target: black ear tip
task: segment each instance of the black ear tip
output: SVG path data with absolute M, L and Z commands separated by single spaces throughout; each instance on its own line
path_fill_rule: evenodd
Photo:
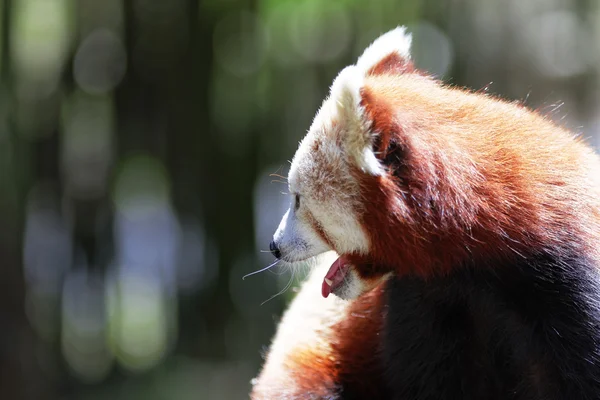
M 269 247 L 272 254 L 278 259 L 282 258 L 281 257 L 281 253 L 275 241 L 271 241 L 270 245 Z

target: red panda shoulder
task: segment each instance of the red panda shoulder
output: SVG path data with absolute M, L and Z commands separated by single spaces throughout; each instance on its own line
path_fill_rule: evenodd
M 319 294 L 320 284 L 327 262 L 315 268 L 290 305 L 283 317 L 260 374 L 253 382 L 251 400 L 326 398 L 331 399 L 342 398 L 345 392 L 364 398 L 383 398 L 385 391 L 383 381 L 383 365 L 379 356 L 382 350 L 381 334 L 385 316 L 385 294 L 383 285 L 350 302 L 335 298 L 323 299 Z

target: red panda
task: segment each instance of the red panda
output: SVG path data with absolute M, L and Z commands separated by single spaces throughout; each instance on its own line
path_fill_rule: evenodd
M 410 59 L 410 36 L 400 27 L 376 40 L 354 64 L 341 71 L 293 159 L 288 178 L 291 203 L 274 236 L 270 249 L 277 258 L 294 264 L 333 249 L 339 256 L 326 270 L 316 269 L 284 316 L 251 396 L 254 400 L 267 399 L 600 399 L 600 159 L 583 141 L 538 113 L 488 95 L 448 86 L 416 70 Z

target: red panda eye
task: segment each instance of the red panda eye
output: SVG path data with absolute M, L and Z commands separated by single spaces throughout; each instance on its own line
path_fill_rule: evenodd
M 300 195 L 296 194 L 295 197 L 295 210 L 298 210 L 300 206 Z

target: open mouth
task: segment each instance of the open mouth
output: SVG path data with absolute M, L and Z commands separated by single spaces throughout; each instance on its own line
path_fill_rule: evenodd
M 331 266 L 328 271 L 324 278 L 322 285 L 322 297 L 327 298 L 330 293 L 334 292 L 343 284 L 345 276 L 349 270 L 350 265 L 346 259 L 341 255 Z

